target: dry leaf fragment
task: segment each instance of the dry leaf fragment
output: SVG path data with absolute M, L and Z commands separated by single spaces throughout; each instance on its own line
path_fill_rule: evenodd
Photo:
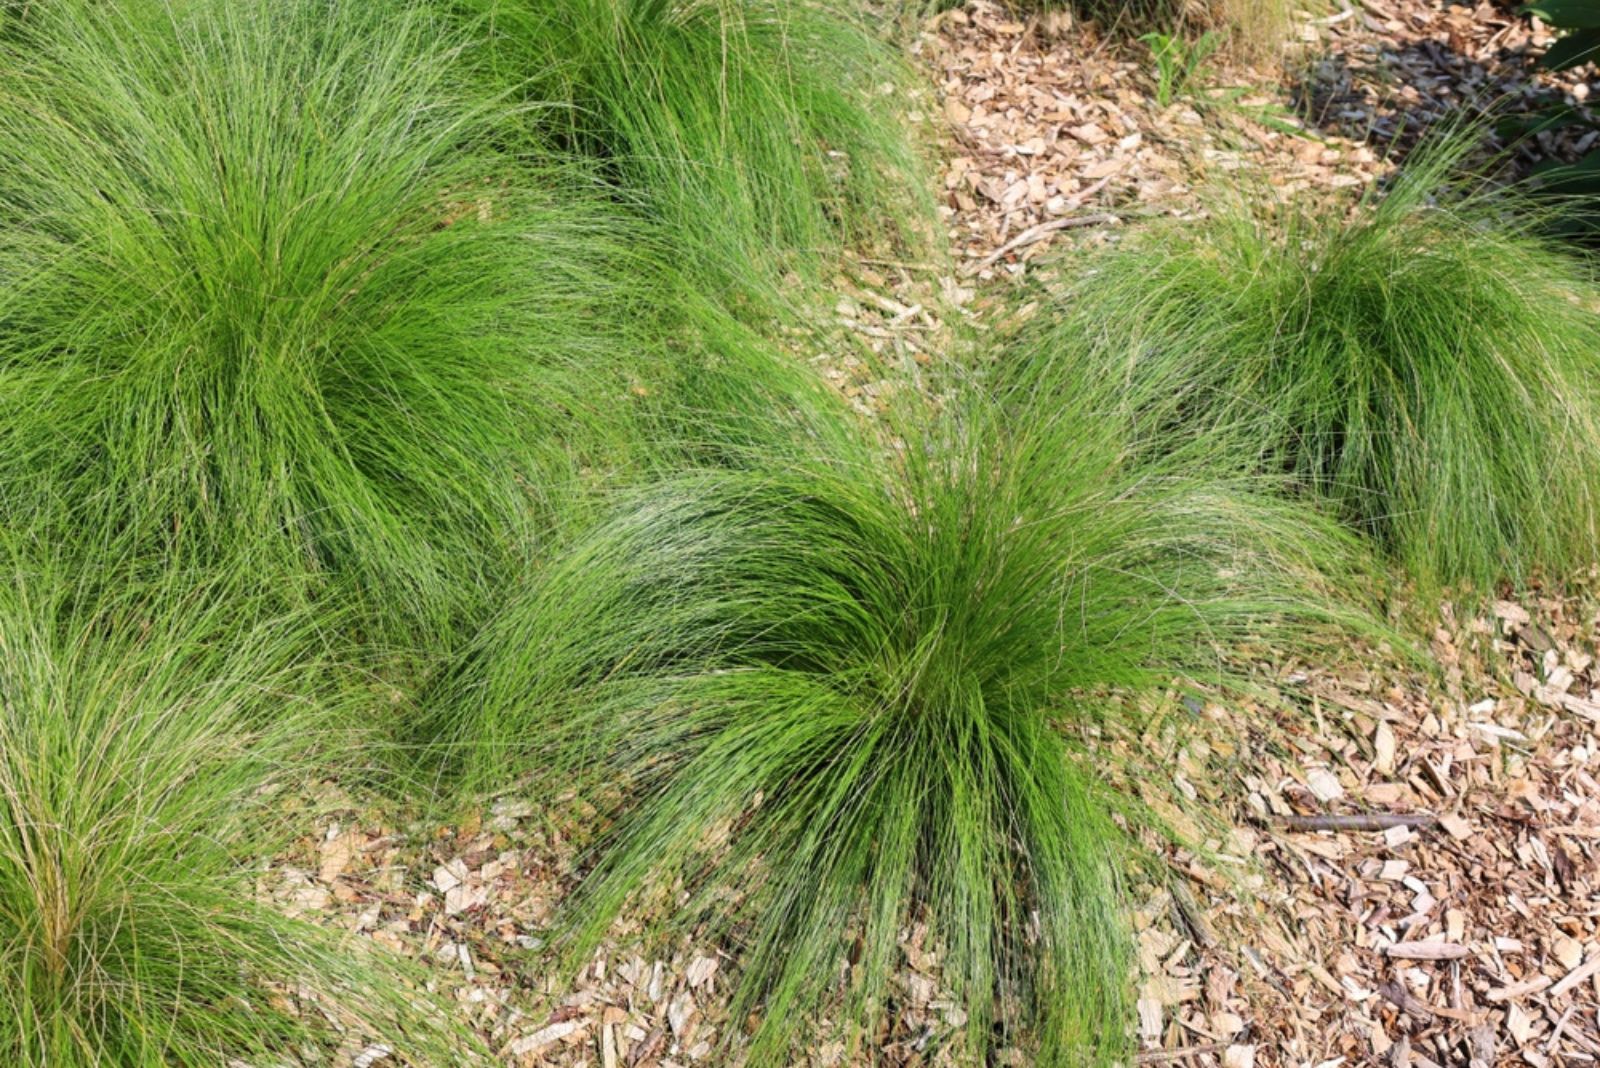
M 1526 625 L 1531 622 L 1531 615 L 1521 606 L 1509 601 L 1496 601 L 1493 606 L 1493 612 L 1496 618 L 1500 619 L 1513 628 L 1518 628 Z
M 718 961 L 714 958 L 701 955 L 697 955 L 691 962 L 686 972 L 686 981 L 691 988 L 699 988 L 707 985 L 715 974 L 718 968 Z
M 1384 775 L 1393 774 L 1396 751 L 1396 738 L 1392 729 L 1386 722 L 1380 721 L 1376 728 L 1374 736 L 1375 762 L 1374 766 L 1376 771 Z
M 615 1032 L 615 1025 L 607 1024 L 602 1026 L 601 1040 L 602 1068 L 618 1068 L 618 1059 Z
M 488 889 L 481 885 L 469 885 L 461 884 L 453 887 L 445 893 L 444 910 L 447 916 L 454 915 L 481 906 L 486 903 L 488 896 Z
M 1139 1031 L 1146 1044 L 1153 1045 L 1159 1040 L 1162 1028 L 1162 1006 L 1160 1001 L 1150 998 L 1140 998 L 1136 1006 L 1139 1019 Z
M 667 1013 L 669 1026 L 676 1037 L 683 1038 L 696 1011 L 696 1004 L 692 995 L 686 990 L 675 995 L 669 1003 Z
M 1075 138 L 1092 147 L 1110 141 L 1111 137 L 1100 126 L 1090 123 L 1068 128 L 1067 132 Z
M 1505 1024 L 1507 1029 L 1518 1046 L 1525 1045 L 1532 1032 L 1533 1021 L 1525 1011 L 1517 1004 L 1512 1004 L 1508 1009 Z
M 464 882 L 469 874 L 465 861 L 458 857 L 439 867 L 433 872 L 431 882 L 440 893 L 447 893 Z
M 1232 1045 L 1225 1050 L 1223 1056 L 1223 1068 L 1254 1068 L 1256 1047 L 1252 1045 Z

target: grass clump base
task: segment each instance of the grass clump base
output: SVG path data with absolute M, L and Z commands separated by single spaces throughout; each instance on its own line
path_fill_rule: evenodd
M 570 962 L 581 962 L 640 889 L 681 876 L 687 901 L 666 924 L 684 928 L 701 922 L 742 944 L 732 1019 L 760 1016 L 743 1054 L 751 1065 L 789 1064 L 790 1044 L 819 1007 L 836 1004 L 855 1045 L 874 1042 L 891 998 L 901 928 L 925 916 L 942 948 L 944 975 L 968 1016 L 961 1039 L 974 1062 L 1002 1043 L 1023 1043 L 1041 1064 L 1111 1063 L 1125 1049 L 1128 961 L 1119 912 L 1115 835 L 1071 742 L 1074 727 L 1121 709 L 1114 695 L 1169 684 L 1176 673 L 1219 673 L 1219 649 L 1318 615 L 1304 601 L 1312 565 L 1346 559 L 1345 540 L 1287 506 L 1167 468 L 1127 469 L 1118 420 L 1088 400 L 1092 383 L 1080 378 L 1068 410 L 1052 401 L 1019 421 L 982 402 L 962 402 L 891 454 L 861 443 L 854 453 L 760 469 L 686 474 L 642 491 L 534 580 L 485 634 L 469 667 L 439 696 L 457 715 L 457 742 L 477 753 L 480 782 L 529 765 L 612 792 L 614 824 L 571 908 Z
M 1281 53 L 1289 41 L 1296 11 L 1305 7 L 1287 0 L 1002 0 L 1003 6 L 1017 13 L 1065 12 L 1088 21 L 1106 33 L 1129 41 L 1151 33 L 1197 40 L 1208 35 L 1232 57 L 1245 60 L 1265 60 Z M 902 11 L 922 17 L 964 6 L 965 0 L 900 0 Z
M 1290 208 L 1285 217 L 1237 210 L 1136 235 L 1087 266 L 1074 311 L 1034 333 L 1035 350 L 1016 370 L 1088 357 L 1123 377 L 1151 427 L 1154 449 L 1172 429 L 1230 440 L 1265 472 L 1281 473 L 1383 547 L 1425 595 L 1453 586 L 1470 597 L 1491 593 L 1498 581 L 1568 574 L 1592 562 L 1600 492 L 1600 294 L 1587 265 L 1514 220 L 1506 203 L 1453 195 L 1445 180 L 1448 152 L 1417 162 L 1382 199 L 1355 208 Z
M 1135 0 L 1131 3 L 1114 0 L 1075 0 L 1073 8 L 1099 25 L 1116 32 L 1127 31 L 1169 33 L 1195 37 L 1208 33 L 1219 34 L 1220 42 L 1231 55 L 1245 59 L 1267 59 L 1282 52 L 1288 43 L 1296 11 L 1304 6 L 1296 0 Z

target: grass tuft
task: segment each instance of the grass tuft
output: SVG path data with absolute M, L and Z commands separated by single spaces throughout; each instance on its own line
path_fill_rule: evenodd
M 1196 37 L 1210 32 L 1218 35 L 1223 46 L 1236 58 L 1265 59 L 1282 52 L 1290 40 L 1290 32 L 1299 3 L 1295 0 L 1109 0 L 1075 0 L 1069 7 L 1111 32 L 1134 34 L 1153 32 Z
M 490 85 L 530 103 L 537 137 L 601 162 L 620 192 L 658 222 L 712 290 L 768 297 L 788 270 L 812 276 L 842 249 L 886 241 L 926 249 L 934 218 L 928 183 L 896 106 L 907 77 L 901 57 L 841 4 L 786 0 L 463 0 L 462 7 L 477 18 L 489 44 L 477 53 Z
M 176 573 L 159 588 L 111 596 L 75 579 L 63 565 L 38 567 L 6 554 L 0 592 L 0 1062 L 29 1068 L 201 1068 L 337 1040 L 320 1021 L 324 1010 L 358 1026 L 377 1027 L 410 1063 L 467 1063 L 471 1044 L 454 1045 L 434 1014 L 386 979 L 388 964 L 280 915 L 253 898 L 254 865 L 292 832 L 278 805 L 323 716 L 307 684 L 317 673 L 311 620 L 268 615 L 249 587 L 230 579 Z M 322 1010 L 296 1001 L 310 993 L 322 998 Z M 118 567 L 104 561 L 92 586 Z
M 1265 471 L 1286 473 L 1301 492 L 1326 501 L 1345 521 L 1374 538 L 1427 595 L 1455 585 L 1461 593 L 1491 594 L 1497 581 L 1563 576 L 1593 563 L 1600 479 L 1600 292 L 1588 267 L 1510 216 L 1512 205 L 1454 194 L 1444 178 L 1452 162 L 1446 149 L 1415 163 L 1382 199 L 1357 206 L 1289 209 L 1285 216 L 1237 210 L 1140 233 L 1077 270 L 1081 283 L 1059 320 L 1048 321 L 1014 371 L 1023 378 L 1054 361 L 1089 359 L 1126 381 L 1154 427 L 1153 449 L 1171 428 L 1231 440 Z
M 446 631 L 476 606 L 562 507 L 585 463 L 600 469 L 627 438 L 626 340 L 609 327 L 634 303 L 607 259 L 619 245 L 613 222 L 585 203 L 581 175 L 535 171 L 490 145 L 500 117 L 457 86 L 456 43 L 417 6 L 324 2 L 88 5 L 69 0 L 36 8 L 0 50 L 0 398 L 0 502 L 11 516 L 53 517 L 58 527 L 126 537 L 158 553 L 270 541 L 286 574 L 333 575 L 369 603 L 371 626 Z
M 922 429 L 904 428 L 902 452 L 861 441 L 853 453 L 759 468 L 688 473 L 642 490 L 534 580 L 485 633 L 472 660 L 442 695 L 484 782 L 536 766 L 564 785 L 585 781 L 613 800 L 613 824 L 571 909 L 570 961 L 581 961 L 639 891 L 677 875 L 687 896 L 663 925 L 683 930 L 703 921 L 743 946 L 732 1019 L 759 1014 L 747 1052 L 750 1065 L 788 1064 L 789 1045 L 815 1010 L 837 1001 L 853 1041 L 872 1043 L 891 1003 L 902 925 L 925 916 L 942 948 L 944 975 L 968 1016 L 962 1040 L 974 1060 L 1002 1043 L 1025 1042 L 1041 1063 L 1111 1063 L 1126 1045 L 1128 952 L 1119 914 L 1116 836 L 1071 740 L 1076 729 L 1124 709 L 1119 699 L 1189 676 L 1222 674 L 1224 651 L 1333 611 L 1306 607 L 1316 564 L 1338 571 L 1350 554 L 1344 538 L 1285 504 L 1162 466 L 1128 469 L 1119 424 L 1082 376 L 1022 417 L 968 398 Z

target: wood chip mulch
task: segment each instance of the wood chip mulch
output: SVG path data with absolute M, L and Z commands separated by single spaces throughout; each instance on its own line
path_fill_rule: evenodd
M 1054 235 L 1083 226 L 1103 228 L 1153 214 L 1194 212 L 1207 185 L 1226 180 L 1257 182 L 1265 193 L 1361 186 L 1385 168 L 1370 146 L 1295 130 L 1303 124 L 1290 112 L 1275 73 L 1245 67 L 1219 74 L 1213 86 L 1182 95 L 1165 108 L 1155 103 L 1151 67 L 1139 47 L 1107 43 L 1062 11 L 1024 19 L 992 0 L 980 0 L 931 20 L 916 48 L 938 81 L 951 141 L 943 174 L 944 208 L 963 274 L 983 279 L 1020 271 L 1023 264 L 1048 248 Z
M 1128 731 L 1109 731 L 1092 742 L 1112 781 L 1137 795 L 1188 844 L 1179 848 L 1147 834 L 1145 844 L 1161 864 L 1135 873 L 1128 892 L 1137 945 L 1136 1061 L 1230 1068 L 1287 1066 L 1576 1065 L 1600 1063 L 1600 675 L 1594 667 L 1600 608 L 1591 598 L 1495 604 L 1493 615 L 1440 627 L 1431 646 L 1441 677 L 1425 678 L 1377 653 L 1337 669 L 1284 665 L 1274 681 L 1288 699 L 1277 708 L 1234 700 L 1175 700 Z M 542 955 L 558 905 L 572 887 L 594 816 L 576 799 L 514 792 L 460 821 L 394 827 L 330 785 L 316 802 L 324 821 L 262 879 L 262 892 L 291 912 L 373 939 L 425 964 L 436 987 L 507 1065 L 666 1068 L 727 1064 L 719 1039 L 728 1034 L 727 981 L 739 963 L 726 946 L 688 937 L 666 953 L 644 948 L 637 923 L 623 922 L 581 976 L 553 974 Z M 963 1013 L 939 983 L 938 952 L 920 923 L 904 930 L 895 1011 L 876 1063 L 929 1067 L 956 1064 Z M 820 1039 L 792 1062 L 810 1068 L 857 1066 L 823 1020 Z M 670 909 L 682 888 L 666 885 L 636 908 L 640 918 Z M 1027 1065 L 1014 1050 L 1001 1063 Z
M 1544 133 L 1516 147 L 1513 174 L 1550 159 L 1573 161 L 1596 144 L 1598 128 L 1587 108 L 1595 85 L 1593 67 L 1553 73 L 1538 69 L 1537 60 L 1555 39 L 1548 27 L 1517 14 L 1513 7 L 1481 0 L 1474 4 L 1445 4 L 1403 0 L 1364 0 L 1357 8 L 1348 5 L 1323 27 L 1318 45 L 1291 60 L 1287 79 L 1294 104 L 1313 127 L 1403 153 L 1430 129 L 1470 120 L 1487 121 L 1533 112 L 1547 105 L 1567 105 L 1588 114 L 1590 120 Z
M 1148 799 L 1183 828 L 1185 797 L 1202 813 L 1231 812 L 1231 822 L 1220 829 L 1195 820 L 1185 833 L 1208 848 L 1168 850 L 1169 878 L 1136 910 L 1143 978 L 1136 1026 L 1151 1061 L 1190 1049 L 1189 1063 L 1235 1065 L 1578 1065 L 1600 1061 L 1600 694 L 1594 691 L 1595 611 L 1555 600 L 1541 604 L 1496 603 L 1492 616 L 1438 629 L 1431 647 L 1444 679 L 1434 682 L 1401 671 L 1294 669 L 1277 680 L 1291 703 L 1285 708 L 1215 705 L 1136 740 Z M 1148 776 L 1154 759 L 1166 761 L 1166 778 Z
M 915 47 L 937 81 L 950 141 L 943 175 L 944 209 L 963 275 L 982 279 L 1017 274 L 1063 233 L 1092 235 L 1148 215 L 1201 212 L 1208 186 L 1228 185 L 1262 196 L 1322 195 L 1367 184 L 1388 173 L 1425 132 L 1472 118 L 1485 120 L 1522 113 L 1546 102 L 1586 108 L 1594 86 L 1594 68 L 1551 74 L 1535 64 L 1554 37 L 1548 30 L 1486 0 L 1472 7 L 1421 0 L 1371 0 L 1329 16 L 1302 19 L 1296 40 L 1275 66 L 1243 66 L 1216 59 L 1166 108 L 1155 102 L 1153 67 L 1142 45 L 1105 41 L 1063 12 L 1021 17 L 994 0 L 977 0 L 931 20 Z M 1520 143 L 1507 170 L 1518 174 L 1547 159 L 1572 161 L 1597 144 L 1596 126 L 1580 122 Z M 1485 156 L 1500 147 L 1491 135 Z

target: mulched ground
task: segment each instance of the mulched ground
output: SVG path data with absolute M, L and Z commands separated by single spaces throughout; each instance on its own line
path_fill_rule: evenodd
M 1493 615 L 1439 628 L 1431 644 L 1439 679 L 1395 667 L 1315 668 L 1282 664 L 1276 681 L 1288 699 L 1283 707 L 1224 701 L 1156 710 L 1138 736 L 1111 734 L 1093 742 L 1109 770 L 1197 848 L 1146 843 L 1166 864 L 1137 874 L 1130 894 L 1138 937 L 1140 1062 L 1212 1065 L 1576 1065 L 1600 1062 L 1600 710 L 1594 652 L 1599 615 L 1592 597 L 1496 605 Z M 432 966 L 435 981 L 510 1065 L 718 1065 L 717 1039 L 731 1026 L 721 1001 L 727 972 L 738 965 L 719 946 L 688 941 L 667 955 L 644 952 L 626 924 L 575 983 L 541 969 L 539 953 L 555 908 L 572 884 L 592 817 L 574 798 L 510 795 L 451 825 L 384 827 L 330 787 L 319 807 L 336 815 L 265 880 L 263 889 L 290 909 L 363 934 Z M 889 1065 L 946 1065 L 962 1013 L 940 990 L 936 949 L 919 925 L 905 930 L 897 1015 L 880 1051 Z M 850 1064 L 843 1043 L 823 1041 L 794 1063 L 820 1067 Z M 640 912 L 669 907 L 677 889 L 666 885 Z M 1371 828 L 1315 830 L 1344 819 Z
M 951 235 L 964 275 L 985 279 L 1019 273 L 1064 233 L 1091 233 L 1154 214 L 1184 215 L 1201 210 L 1205 193 L 1224 185 L 1256 197 L 1316 195 L 1363 187 L 1390 171 L 1427 131 L 1526 112 L 1542 102 L 1587 106 L 1593 69 L 1550 74 L 1535 67 L 1552 36 L 1488 0 L 1471 7 L 1412 0 L 1373 0 L 1300 25 L 1300 39 L 1271 68 L 1219 66 L 1164 108 L 1154 100 L 1151 62 L 1139 46 L 1113 45 L 1061 12 L 1023 19 L 991 0 L 976 0 L 931 21 L 915 47 L 938 80 L 943 113 L 951 135 L 943 181 Z M 1501 169 L 1516 174 L 1545 159 L 1575 160 L 1596 141 L 1595 127 L 1579 123 L 1519 144 Z M 1485 157 L 1505 148 L 1491 136 L 1482 147 Z
M 1533 604 L 1496 603 L 1493 616 L 1438 628 L 1431 650 L 1444 677 L 1437 681 L 1402 671 L 1292 669 L 1279 679 L 1292 708 L 1204 708 L 1216 730 L 1195 735 L 1187 723 L 1166 744 L 1172 788 L 1233 817 L 1233 825 L 1210 841 L 1212 856 L 1171 851 L 1173 881 L 1142 909 L 1140 1035 L 1146 1049 L 1219 1048 L 1215 1064 L 1580 1065 L 1600 1058 L 1600 782 L 1600 708 L 1593 687 L 1595 612 L 1571 600 Z M 1361 829 L 1316 830 L 1343 821 Z
M 1585 581 L 1571 596 L 1497 605 L 1483 618 L 1457 620 L 1443 610 L 1425 671 L 1378 651 L 1353 651 L 1342 665 L 1275 665 L 1282 704 L 1167 702 L 1139 731 L 1087 739 L 1108 776 L 1158 811 L 1194 848 L 1146 841 L 1158 863 L 1136 874 L 1129 891 L 1138 945 L 1137 1062 L 1215 1067 L 1600 1064 L 1600 674 L 1594 665 L 1600 613 Z M 940 347 L 949 318 L 981 313 L 985 285 L 1022 274 L 1070 240 L 1103 240 L 1148 215 L 1198 212 L 1206 185 L 1222 182 L 1272 195 L 1339 195 L 1383 177 L 1425 127 L 1551 94 L 1582 103 L 1590 88 L 1581 75 L 1546 76 L 1530 65 L 1549 39 L 1496 5 L 1449 6 L 1418 0 L 1373 0 L 1304 22 L 1298 46 L 1277 69 L 1223 69 L 1164 109 L 1152 103 L 1147 63 L 1059 15 L 1019 20 L 988 0 L 977 0 L 930 23 L 914 45 L 930 77 L 947 136 L 943 187 L 956 275 L 931 279 L 915 265 L 863 261 L 842 284 L 832 318 L 848 341 L 824 366 L 867 411 L 887 386 L 864 370 L 893 354 L 912 367 Z M 738 963 L 716 944 L 689 940 L 668 953 L 647 953 L 626 924 L 576 980 L 540 966 L 549 923 L 574 879 L 593 819 L 577 799 L 513 792 L 457 823 L 385 826 L 365 802 L 327 786 L 315 800 L 320 826 L 262 877 L 262 892 L 290 910 L 366 936 L 427 964 L 433 980 L 509 1065 L 662 1068 L 722 1064 L 727 979 Z M 882 1061 L 930 1068 L 951 1063 L 962 1012 L 940 990 L 937 949 L 919 924 L 903 932 L 904 963 Z M 1582 132 L 1565 132 L 1518 153 L 1514 166 L 1583 152 Z M 797 1066 L 857 1065 L 824 1026 L 816 1047 L 796 1054 Z M 664 885 L 639 914 L 671 907 L 678 888 Z

